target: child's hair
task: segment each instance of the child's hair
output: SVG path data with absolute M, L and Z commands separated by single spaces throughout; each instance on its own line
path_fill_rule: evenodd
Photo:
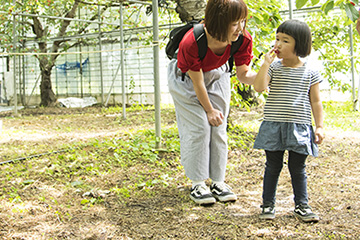
M 312 44 L 312 38 L 311 31 L 308 25 L 304 22 L 297 20 L 287 20 L 280 25 L 277 30 L 277 33 L 284 33 L 294 38 L 295 40 L 295 51 L 296 55 L 300 57 L 304 57 L 308 56 L 311 52 Z
M 230 29 L 230 24 L 237 21 L 242 20 L 246 20 L 248 14 L 248 10 L 247 6 L 243 0 L 209 0 L 206 7 L 205 12 L 205 25 L 209 34 L 216 39 L 220 41 L 227 41 L 229 29 Z M 224 27 L 227 26 L 228 28 Z

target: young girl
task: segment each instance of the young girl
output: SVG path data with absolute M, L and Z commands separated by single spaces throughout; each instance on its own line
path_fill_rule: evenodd
M 231 44 L 237 40 L 242 33 L 244 42 L 234 55 L 237 76 L 240 81 L 250 84 L 254 81 L 256 73 L 251 71 L 249 66 L 252 56 L 252 39 L 250 35 L 245 29 L 248 10 L 243 0 L 209 0 L 206 5 L 204 25 L 208 48 L 204 59 L 200 60 L 198 52 L 198 47 L 192 29 L 184 36 L 179 46 L 178 57 L 170 62 L 168 68 L 168 86 L 174 101 L 180 140 L 181 161 L 186 175 L 192 182 L 190 197 L 197 204 L 214 204 L 216 200 L 224 202 L 237 200 L 237 196 L 232 192 L 230 187 L 224 182 L 228 154 L 227 135 L 226 131 L 230 100 L 230 74 L 227 64 L 230 54 Z M 210 190 L 205 183 L 206 179 L 211 179 Z M 186 73 L 184 79 L 182 73 Z
M 253 147 L 266 150 L 266 164 L 263 185 L 263 199 L 261 219 L 275 219 L 275 195 L 279 176 L 283 166 L 283 157 L 286 149 L 288 153 L 288 166 L 291 176 L 295 205 L 294 215 L 306 222 L 319 222 L 319 217 L 313 213 L 308 203 L 307 184 L 307 177 L 305 169 L 305 161 L 308 155 L 317 156 L 318 152 L 317 144 L 321 144 L 324 138 L 323 129 L 323 111 L 320 97 L 319 84 L 321 80 L 319 72 L 312 69 L 308 64 L 301 61 L 300 57 L 307 57 L 311 51 L 311 31 L 306 23 L 296 20 L 288 20 L 281 24 L 277 30 L 274 48 L 268 52 L 255 80 L 254 87 L 256 91 L 262 92 L 269 86 L 270 90 L 264 110 L 264 120 L 261 125 Z M 311 118 L 311 109 L 315 121 L 316 129 L 314 134 Z M 273 62 L 276 55 L 280 60 Z

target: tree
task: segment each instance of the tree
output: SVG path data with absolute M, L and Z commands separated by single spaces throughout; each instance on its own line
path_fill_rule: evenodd
M 194 19 L 200 20 L 204 16 L 206 4 L 206 0 L 175 0 L 177 5 L 176 7 L 176 11 L 179 15 L 179 17 L 183 23 L 184 22 L 190 21 Z
M 92 15 L 89 19 L 91 21 L 97 20 L 99 15 L 106 11 L 113 3 L 113 1 L 108 1 L 103 4 L 99 0 L 97 4 L 82 2 L 79 0 L 28 0 L 16 1 L 14 6 L 12 0 L 7 0 L 1 7 L 2 12 L 6 12 L 17 15 L 16 35 L 21 36 L 18 42 L 23 44 L 20 49 L 24 52 L 32 51 L 40 54 L 35 56 L 39 63 L 41 74 L 40 93 L 41 91 L 41 106 L 52 106 L 56 101 L 56 97 L 52 89 L 51 72 L 59 55 L 73 46 L 69 46 L 68 41 L 65 37 L 75 34 L 81 34 L 88 30 L 91 22 L 87 22 L 81 25 L 80 23 L 71 24 L 77 13 L 80 6 L 91 9 Z M 11 52 L 14 47 L 12 44 L 12 30 L 14 22 L 5 24 L 1 24 L 0 29 L 1 33 L 6 36 L 1 41 L 5 51 Z M 32 32 L 39 48 L 28 49 L 24 47 L 27 37 L 23 36 L 24 32 L 28 33 Z M 55 29 L 58 31 L 55 34 L 57 40 L 51 41 L 50 37 L 52 36 L 51 29 Z M 4 13 L 0 18 L 3 22 L 7 19 Z M 100 7 L 100 12 L 97 11 Z
M 41 94 L 41 106 L 50 106 L 55 103 L 56 97 L 52 89 L 51 72 L 59 55 L 80 43 L 71 43 L 67 37 L 84 34 L 98 32 L 98 28 L 91 25 L 91 21 L 96 22 L 102 19 L 112 23 L 121 16 L 111 16 L 104 14 L 114 11 L 112 7 L 119 7 L 119 0 L 104 0 L 88 2 L 84 0 L 15 0 L 5 0 L 0 7 L 0 45 L 4 52 L 11 53 L 15 47 L 19 51 L 36 53 L 35 57 L 38 61 L 41 74 L 40 90 Z M 262 62 L 257 60 L 261 54 L 267 52 L 275 35 L 275 29 L 282 21 L 279 10 L 283 4 L 282 0 L 261 0 L 257 1 L 248 1 L 249 15 L 247 27 L 254 40 L 254 70 Z M 318 20 L 319 24 L 311 19 L 312 29 L 317 38 L 314 38 L 314 48 L 321 50 L 323 58 L 337 57 L 339 53 L 331 50 L 330 44 L 333 43 L 334 37 L 329 41 L 324 41 L 330 37 L 329 33 L 336 32 L 338 41 L 344 41 L 348 35 L 341 32 L 341 23 L 327 16 L 327 22 Z M 206 0 L 159 0 L 159 6 L 164 7 L 176 5 L 176 11 L 170 14 L 170 10 L 166 10 L 168 15 L 162 15 L 165 11 L 160 13 L 160 23 L 166 23 L 171 20 L 167 17 L 184 21 L 203 18 Z M 337 1 L 328 0 L 321 6 L 325 14 L 339 6 L 350 20 L 354 21 L 358 16 L 356 9 L 359 0 L 341 0 Z M 141 7 L 130 8 L 130 3 L 123 2 L 127 11 L 127 17 L 123 17 L 125 23 L 135 28 L 139 26 L 132 18 L 135 12 L 141 12 Z M 328 64 L 326 70 L 327 77 L 331 79 L 334 72 L 345 68 L 338 64 Z M 318 4 L 319 0 L 297 0 L 296 7 L 300 7 Z M 8 16 L 14 13 L 16 17 L 16 29 L 17 42 L 13 45 L 13 23 Z M 87 22 L 73 21 L 81 11 L 88 11 Z M 147 39 L 150 44 L 152 38 L 151 33 L 145 31 L 138 39 Z M 234 79 L 233 87 L 249 90 L 248 86 L 242 86 Z M 35 40 L 38 47 L 30 47 L 26 44 L 29 39 Z M 114 31 L 118 26 L 107 26 L 104 31 Z M 146 14 L 151 13 L 151 6 L 146 8 Z M 165 35 L 169 32 L 169 28 L 161 31 Z M 345 21 L 345 25 L 351 24 L 351 21 Z M 235 102 L 242 102 L 240 96 Z M 140 26 L 151 24 L 147 22 Z M 331 49 L 336 49 L 337 45 Z

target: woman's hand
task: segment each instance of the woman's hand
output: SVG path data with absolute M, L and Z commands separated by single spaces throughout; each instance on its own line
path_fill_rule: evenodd
M 213 109 L 208 112 L 207 111 L 207 116 L 209 124 L 212 126 L 218 127 L 219 126 L 223 123 L 224 115 L 220 111 L 216 109 Z

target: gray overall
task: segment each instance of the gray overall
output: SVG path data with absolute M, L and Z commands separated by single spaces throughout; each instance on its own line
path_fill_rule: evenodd
M 169 64 L 168 69 L 168 82 L 169 90 L 174 101 L 178 128 L 180 139 L 181 163 L 184 167 L 186 176 L 193 181 L 201 181 L 209 178 L 215 181 L 224 181 L 228 154 L 227 135 L 227 119 L 229 110 L 230 98 L 230 74 L 227 70 L 226 64 L 219 68 L 204 73 L 204 80 L 208 95 L 212 106 L 222 112 L 224 116 L 223 124 L 215 128 L 209 124 L 206 113 L 196 96 L 192 81 L 187 74 L 182 81 L 182 74 L 181 70 L 177 68 L 177 60 L 173 59 Z

